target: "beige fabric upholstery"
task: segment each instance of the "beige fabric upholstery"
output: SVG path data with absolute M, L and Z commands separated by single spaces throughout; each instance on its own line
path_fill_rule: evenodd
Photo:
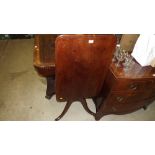
M 120 44 L 121 48 L 127 50 L 128 51 L 132 51 L 137 40 L 139 36 L 139 34 L 123 34 L 121 39 Z

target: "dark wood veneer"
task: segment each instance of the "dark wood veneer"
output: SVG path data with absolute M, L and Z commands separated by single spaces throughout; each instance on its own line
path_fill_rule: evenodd
M 155 69 L 149 66 L 147 67 L 141 67 L 135 60 L 135 63 L 129 71 L 127 72 L 124 71 L 123 68 L 118 68 L 114 66 L 116 65 L 112 63 L 106 78 L 102 93 L 104 95 L 100 95 L 103 97 L 101 102 L 97 104 L 99 104 L 97 109 L 96 120 L 98 120 L 105 115 L 112 114 L 124 114 L 132 112 L 142 108 L 146 109 L 146 106 L 152 102 L 155 98 L 155 76 L 154 78 Z
M 35 68 L 40 75 L 44 77 L 49 77 L 55 75 L 55 40 L 58 35 L 54 34 L 40 34 L 36 35 L 35 34 L 35 39 L 34 52 L 34 56 L 33 63 Z
M 62 113 L 56 120 L 59 120 L 66 113 L 72 102 L 76 101 L 80 101 L 87 112 L 92 115 L 96 114 L 90 111 L 88 107 L 85 99 L 97 96 L 100 92 L 102 88 L 107 71 L 110 65 L 113 54 L 115 50 L 116 44 L 116 37 L 113 35 L 62 35 L 56 38 L 56 99 L 59 101 L 67 101 L 64 111 Z
M 134 65 L 128 72 L 124 72 L 123 68 L 116 68 L 113 62 L 107 72 L 98 74 L 90 74 L 89 70 L 94 71 L 99 70 L 104 66 L 100 66 L 101 68 L 95 67 L 93 63 L 97 65 L 99 62 L 96 60 L 102 55 L 100 50 L 102 49 L 98 48 L 94 51 L 97 53 L 93 59 L 92 56 L 81 51 L 88 51 L 94 49 L 96 44 L 88 46 L 91 48 L 84 49 L 86 48 L 79 49 L 76 47 L 81 44 L 85 45 L 86 41 L 90 35 L 83 35 L 83 39 L 79 40 L 79 43 L 72 48 L 69 45 L 68 50 L 72 53 L 65 53 L 70 56 L 66 58 L 76 65 L 82 62 L 81 68 L 85 72 L 81 72 L 81 70 L 75 67 L 75 68 L 79 74 L 79 76 L 84 78 L 87 73 L 91 77 L 87 80 L 81 82 L 78 77 L 73 76 L 74 74 L 70 73 L 71 70 L 68 71 L 67 75 L 72 76 L 71 80 L 76 80 L 78 85 L 78 97 L 84 95 L 87 97 L 93 97 L 96 107 L 96 114 L 95 119 L 98 120 L 105 115 L 112 114 L 124 114 L 132 112 L 142 108 L 146 109 L 146 108 L 151 102 L 155 100 L 155 69 L 150 66 L 146 67 L 142 67 L 135 61 Z M 38 73 L 42 76 L 47 78 L 47 85 L 46 98 L 50 99 L 55 91 L 55 40 L 58 35 L 35 35 L 34 58 L 34 66 Z M 72 100 L 65 109 L 58 119 L 59 120 L 64 114 L 68 109 L 71 103 L 77 98 L 74 91 L 71 91 L 71 95 L 73 95 Z M 106 74 L 106 79 L 104 83 L 99 83 L 98 81 L 92 81 L 93 78 L 99 77 L 101 79 L 105 76 Z M 84 108 L 91 114 L 91 112 L 86 105 L 85 100 L 79 99 L 83 104 Z M 74 35 L 70 35 L 70 44 L 74 44 Z M 72 60 L 72 56 L 75 56 L 77 50 L 82 52 L 75 57 L 77 58 Z M 91 80 L 92 84 L 85 89 L 80 89 L 86 86 Z M 65 68 L 70 68 L 71 63 L 70 65 L 67 61 Z M 63 94 L 59 94 L 57 98 L 58 100 Z M 87 67 L 86 61 L 91 64 Z M 92 92 L 88 90 L 92 90 L 92 87 L 95 87 Z M 103 40 L 98 44 L 102 44 L 104 42 Z M 72 86 L 67 84 L 65 85 L 70 87 Z M 65 48 L 67 48 L 62 46 L 61 49 Z M 103 50 L 106 50 L 105 46 Z M 95 35 L 93 35 L 94 40 Z M 71 41 L 72 37 L 73 41 Z M 103 62 L 106 63 L 106 61 Z M 60 100 L 63 101 L 63 99 Z
M 87 98 L 97 96 L 100 92 L 103 85 L 106 73 L 110 65 L 113 53 L 114 53 L 116 44 L 116 37 L 113 35 L 62 35 L 56 38 L 56 92 L 57 100 L 61 100 L 59 99 L 63 97 L 63 101 L 70 98 L 70 100 L 76 100 L 83 97 Z

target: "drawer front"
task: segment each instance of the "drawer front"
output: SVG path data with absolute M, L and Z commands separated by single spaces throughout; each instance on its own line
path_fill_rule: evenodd
M 111 94 L 109 97 L 109 98 L 105 104 L 105 108 L 107 109 L 111 109 L 111 111 L 116 112 L 124 112 L 134 109 L 132 110 L 137 109 L 144 106 L 146 102 L 146 101 L 150 99 L 150 95 L 146 93 L 134 93 L 128 94 L 114 93 L 116 94 Z
M 119 79 L 116 83 L 113 88 L 113 91 L 128 91 L 132 92 L 141 91 L 146 91 L 150 90 L 155 89 L 155 79 L 153 78 L 151 79 L 137 80 Z
M 140 101 L 150 98 L 152 95 L 153 94 L 151 90 L 151 92 L 147 91 L 146 92 L 142 92 L 130 93 L 119 93 L 121 92 L 117 93 L 112 93 L 109 98 L 109 101 L 113 103 L 120 104 L 118 103 L 122 104 L 128 102 L 128 103 Z
M 111 111 L 110 109 L 111 113 L 118 113 L 123 114 L 135 111 L 143 107 L 144 106 L 149 105 L 147 104 L 152 103 L 148 100 L 142 100 L 144 101 L 140 101 L 133 103 L 127 103 L 127 101 L 125 105 L 117 104 L 119 105 L 112 105 L 111 107 Z

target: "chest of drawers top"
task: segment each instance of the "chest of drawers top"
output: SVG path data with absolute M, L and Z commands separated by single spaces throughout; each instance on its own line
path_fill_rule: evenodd
M 134 62 L 132 66 L 126 71 L 125 71 L 123 67 L 115 67 L 117 66 L 113 63 L 112 62 L 111 67 L 110 69 L 113 74 L 115 77 L 116 78 L 120 78 L 135 79 L 151 78 L 155 79 L 155 68 L 151 67 L 152 66 L 147 66 L 143 67 L 134 60 Z

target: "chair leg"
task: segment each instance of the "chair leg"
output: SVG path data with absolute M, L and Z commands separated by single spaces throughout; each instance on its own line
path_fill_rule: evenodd
M 144 110 L 147 110 L 147 106 L 145 104 L 143 107 Z
M 54 120 L 57 121 L 58 121 L 65 115 L 72 103 L 71 101 L 67 101 L 66 105 L 63 111 L 60 116 L 59 116 Z
M 86 111 L 87 112 L 92 115 L 95 116 L 95 113 L 90 110 L 87 105 L 87 103 L 85 99 L 81 99 L 80 102 L 81 102 L 83 106 Z
M 47 79 L 47 87 L 46 94 L 45 98 L 50 99 L 51 99 L 51 98 L 55 93 L 55 88 L 54 84 L 55 82 L 55 78 L 53 77 L 49 77 L 45 78 Z

